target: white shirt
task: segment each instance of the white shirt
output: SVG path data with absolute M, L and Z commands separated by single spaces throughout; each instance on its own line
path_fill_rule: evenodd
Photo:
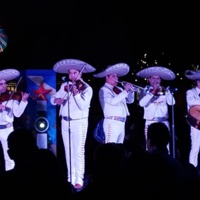
M 1 112 L 0 113 L 0 124 L 3 125 L 8 123 L 12 123 L 14 121 L 14 117 L 20 117 L 23 113 L 28 103 L 28 101 L 24 102 L 25 101 L 20 101 L 20 102 L 16 100 L 8 100 L 10 101 L 5 101 L 1 103 L 9 109 L 9 108 L 11 109 L 9 113 L 7 109 Z
M 146 93 L 146 95 L 142 96 L 144 97 L 140 99 L 139 104 L 140 106 L 144 108 L 144 119 L 148 120 L 152 120 L 154 118 L 168 118 L 168 105 L 173 105 L 175 104 L 175 100 L 172 94 L 168 91 L 166 91 L 164 95 L 161 95 L 156 98 L 152 93 Z
M 127 105 L 127 103 L 129 104 L 134 102 L 134 92 L 128 92 L 119 87 L 118 87 L 122 92 L 118 94 L 116 94 L 113 90 L 113 86 L 107 83 L 105 83 L 104 86 L 101 87 L 99 91 L 99 98 L 102 110 L 103 110 L 104 117 L 109 116 L 114 116 L 125 117 L 129 115 L 130 115 Z
M 190 89 L 186 91 L 186 95 L 187 109 L 189 110 L 190 107 L 196 105 L 200 105 L 200 99 L 199 95 L 200 93 L 200 89 L 197 87 Z
M 66 82 L 62 84 L 60 88 L 55 94 L 51 96 L 50 101 L 52 105 L 56 105 L 53 101 L 57 98 L 64 98 L 66 101 L 66 103 L 62 104 L 60 107 L 60 115 L 63 116 L 71 117 L 73 119 L 78 119 L 85 118 L 89 116 L 89 112 L 90 104 L 92 98 L 93 92 L 92 88 L 87 83 L 83 82 L 87 88 L 83 90 L 85 91 L 81 91 L 77 94 L 75 96 L 70 92 L 65 91 L 65 86 L 69 85 Z

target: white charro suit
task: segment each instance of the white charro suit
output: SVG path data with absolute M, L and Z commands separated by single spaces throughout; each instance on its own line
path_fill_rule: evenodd
M 60 111 L 59 111 L 61 118 L 61 124 L 62 128 L 61 132 L 63 140 L 64 146 L 67 165 L 68 171 L 68 181 L 72 183 L 72 185 L 78 184 L 83 185 L 83 181 L 85 169 L 85 145 L 88 127 L 88 120 L 90 104 L 93 95 L 93 91 L 91 87 L 86 83 L 82 79 L 85 89 L 74 96 L 71 91 L 67 92 L 65 90 L 65 86 L 67 86 L 67 83 L 63 83 L 58 91 L 52 96 L 50 100 L 53 105 L 57 105 L 53 102 L 57 98 L 64 98 L 65 102 L 60 106 Z
M 103 110 L 104 118 L 103 127 L 105 135 L 105 143 L 109 143 L 111 142 L 118 143 L 122 143 L 124 142 L 125 134 L 125 125 L 126 117 L 130 115 L 127 105 L 127 103 L 129 104 L 134 102 L 135 93 L 133 92 L 128 92 L 119 87 L 117 88 L 121 90 L 120 94 L 116 94 L 113 90 L 113 86 L 105 82 L 104 86 L 101 87 L 99 91 L 99 98 L 102 110 Z
M 157 96 L 155 96 L 150 92 L 148 90 L 148 85 L 144 90 L 144 94 L 142 94 L 142 96 L 139 101 L 139 105 L 144 108 L 144 114 L 143 118 L 145 119 L 145 128 L 144 130 L 146 143 L 147 141 L 147 133 L 149 125 L 156 122 L 161 122 L 165 124 L 169 129 L 170 131 L 169 116 L 168 109 L 168 105 L 173 105 L 175 104 L 175 100 L 173 96 L 170 91 L 166 91 L 162 94 Z M 147 147 L 147 142 L 146 144 L 146 149 Z M 168 146 L 168 151 L 169 149 L 169 144 Z
M 6 101 L 2 102 L 2 105 L 6 106 L 6 108 L 4 111 L 0 110 L 0 140 L 2 144 L 4 155 L 5 163 L 5 167 L 6 171 L 13 169 L 15 164 L 13 160 L 11 160 L 7 152 L 8 148 L 7 139 L 10 134 L 14 129 L 13 124 L 14 120 L 14 116 L 15 117 L 19 118 L 23 113 L 28 103 L 28 101 L 24 102 L 25 101 L 12 100 L 8 100 L 10 101 Z
M 191 126 L 190 127 L 190 131 L 191 143 L 191 147 L 189 155 L 189 162 L 195 166 L 196 168 L 198 164 L 198 156 L 200 149 L 200 130 Z M 190 89 L 186 91 L 186 98 L 188 112 L 192 106 L 200 105 L 200 99 L 199 95 L 200 93 L 200 89 L 196 87 L 191 89 Z

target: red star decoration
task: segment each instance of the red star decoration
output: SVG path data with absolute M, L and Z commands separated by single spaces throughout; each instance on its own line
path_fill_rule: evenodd
M 45 90 L 43 86 L 43 82 L 42 82 L 37 90 L 33 90 L 33 91 L 35 94 L 35 99 L 38 100 L 46 100 L 47 101 L 46 95 L 51 92 L 51 89 Z

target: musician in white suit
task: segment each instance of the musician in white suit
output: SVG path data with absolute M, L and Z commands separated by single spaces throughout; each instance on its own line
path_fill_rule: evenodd
M 81 190 L 84 185 L 85 163 L 85 144 L 87 135 L 88 127 L 88 122 L 90 105 L 93 94 L 93 90 L 91 86 L 83 80 L 83 73 L 90 73 L 96 70 L 89 64 L 83 61 L 75 59 L 65 59 L 58 62 L 53 66 L 53 70 L 57 73 L 68 74 L 69 81 L 62 83 L 59 90 L 53 95 L 52 95 L 50 100 L 52 105 L 56 105 L 60 106 L 59 110 L 59 114 L 61 118 L 61 133 L 63 141 L 64 146 L 66 165 L 67 163 L 68 181 L 73 185 L 76 190 Z
M 145 119 L 145 125 L 144 129 L 146 145 L 146 150 L 148 150 L 147 139 L 147 134 L 149 125 L 153 123 L 160 122 L 164 123 L 168 128 L 170 130 L 169 116 L 168 109 L 168 105 L 172 105 L 171 106 L 175 104 L 175 100 L 170 90 L 166 88 L 164 88 L 161 84 L 162 80 L 170 81 L 176 78 L 174 72 L 169 69 L 165 67 L 159 66 L 152 66 L 147 68 L 143 69 L 135 74 L 139 77 L 147 79 L 149 83 L 145 88 L 139 100 L 139 105 L 144 108 L 144 114 L 143 118 Z M 168 145 L 168 151 L 169 149 L 169 143 Z
M 129 116 L 130 115 L 127 104 L 130 104 L 134 102 L 135 93 L 133 90 L 133 86 L 131 83 L 127 82 L 125 83 L 124 88 L 117 86 L 118 82 L 118 77 L 120 77 L 124 76 L 128 73 L 130 68 L 129 67 L 126 63 L 117 63 L 117 64 L 109 66 L 103 71 L 97 74 L 94 74 L 94 77 L 99 78 L 105 78 L 105 84 L 100 88 L 99 93 L 99 99 L 102 110 L 104 115 L 103 128 L 105 135 L 105 143 L 122 143 L 124 142 L 125 134 L 125 123 L 128 115 Z
M 186 101 L 187 105 L 188 113 L 190 113 L 189 110 L 194 106 L 200 105 L 200 95 L 199 97 L 200 91 L 200 70 L 196 71 L 190 70 L 186 70 L 185 73 L 186 78 L 187 78 L 194 81 L 196 84 L 194 87 L 186 91 Z M 191 117 L 193 116 L 187 116 L 189 117 L 188 120 L 192 122 L 190 124 L 190 128 L 191 146 L 189 156 L 189 162 L 192 164 L 196 167 L 198 166 L 198 156 L 200 149 L 200 132 L 199 125 L 194 123 L 195 121 L 195 119 L 191 120 Z
M 7 82 L 15 79 L 19 77 L 20 76 L 20 72 L 18 70 L 14 69 L 5 69 L 0 71 L 0 99 L 1 97 L 0 106 L 0 141 L 2 145 L 4 155 L 5 163 L 5 170 L 8 171 L 14 168 L 15 164 L 13 160 L 10 157 L 7 152 L 8 148 L 7 139 L 9 135 L 14 129 L 14 122 L 15 118 L 20 118 L 24 112 L 28 104 L 28 100 L 29 94 L 27 93 L 22 93 L 19 99 L 19 100 L 14 98 L 14 96 L 12 92 L 7 90 L 8 84 L 7 86 Z

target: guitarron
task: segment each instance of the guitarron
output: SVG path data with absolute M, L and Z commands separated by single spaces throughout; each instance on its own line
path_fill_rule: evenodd
M 187 121 L 190 126 L 192 126 L 197 129 L 200 130 L 200 105 L 193 105 L 195 106 L 191 106 L 188 112 L 187 117 Z

